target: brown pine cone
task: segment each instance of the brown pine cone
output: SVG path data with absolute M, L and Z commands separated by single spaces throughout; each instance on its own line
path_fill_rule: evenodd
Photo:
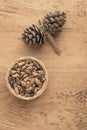
M 47 32 L 53 35 L 54 35 L 61 30 L 62 25 L 63 26 L 66 21 L 66 13 L 58 11 L 53 12 L 55 13 L 50 13 L 44 17 L 42 24 L 42 29 L 43 27 L 44 32 Z
M 25 30 L 23 34 L 22 35 L 22 41 L 23 39 L 24 43 L 29 44 L 31 44 L 35 46 L 35 47 L 39 47 L 43 45 L 45 43 L 44 40 L 45 42 L 44 37 L 44 32 L 38 27 L 35 25 L 33 25 L 31 26 Z

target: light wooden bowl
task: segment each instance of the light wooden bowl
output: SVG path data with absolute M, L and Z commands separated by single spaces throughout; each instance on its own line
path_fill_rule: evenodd
M 42 94 L 45 90 L 47 86 L 48 82 L 48 74 L 47 70 L 45 66 L 40 60 L 33 57 L 26 56 L 21 58 L 20 58 L 16 60 L 16 62 L 11 65 L 8 70 L 6 76 L 6 80 L 7 86 L 10 92 L 15 96 L 20 99 L 27 100 L 32 100 L 36 98 Z M 43 85 L 39 91 L 32 97 L 28 97 L 22 96 L 18 94 L 15 93 L 14 89 L 12 89 L 10 84 L 9 83 L 8 79 L 9 73 L 12 67 L 13 65 L 14 67 L 14 64 L 18 61 L 23 59 L 30 59 L 35 61 L 39 63 L 43 69 L 45 73 L 45 77 L 46 79 Z

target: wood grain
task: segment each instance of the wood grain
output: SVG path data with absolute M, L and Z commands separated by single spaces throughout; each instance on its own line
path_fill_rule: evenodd
M 37 0 L 39 1 L 33 0 L 34 1 L 28 0 L 0 0 L 0 130 L 49 130 L 87 130 L 87 0 L 71 0 L 67 1 L 63 0 Z M 38 58 L 43 61 L 46 66 L 48 70 L 49 76 L 49 84 L 47 89 L 45 93 L 35 100 L 31 101 L 25 101 L 19 100 L 10 93 L 6 86 L 6 82 L 5 78 L 7 70 L 10 64 L 18 58 L 24 56 L 32 56 Z M 37 24 L 38 20 L 43 18 L 48 12 L 56 10 L 64 10 L 67 14 L 67 22 L 64 26 L 63 31 L 57 36 L 56 41 L 61 49 L 61 56 L 57 56 L 52 48 L 48 42 L 40 49 L 36 49 L 29 47 L 29 48 L 22 43 L 21 38 L 21 34 L 25 28 L 32 24 L 32 23 Z

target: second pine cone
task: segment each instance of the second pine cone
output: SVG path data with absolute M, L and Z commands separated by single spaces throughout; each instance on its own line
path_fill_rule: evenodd
M 58 11 L 53 12 L 55 13 L 50 13 L 44 17 L 42 24 L 44 32 L 47 32 L 53 35 L 54 35 L 61 30 L 62 25 L 63 26 L 66 21 L 66 13 Z

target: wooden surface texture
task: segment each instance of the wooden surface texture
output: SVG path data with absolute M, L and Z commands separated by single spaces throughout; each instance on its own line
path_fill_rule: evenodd
M 0 0 L 0 130 L 59 130 L 87 130 L 87 0 L 28 0 Z M 32 56 L 37 58 L 41 60 L 46 65 L 49 75 L 49 82 L 46 92 L 38 98 L 32 101 L 23 101 L 18 99 L 11 94 L 7 88 L 5 76 L 10 64 L 18 58 L 24 56 Z M 67 14 L 67 21 L 63 28 L 62 32 L 58 34 L 58 35 L 55 39 L 61 50 L 61 56 L 57 56 L 52 48 L 48 42 L 40 49 L 35 49 L 31 47 L 28 47 L 23 44 L 21 40 L 21 34 L 25 28 L 33 24 L 37 24 L 39 19 L 42 19 L 47 13 L 56 10 L 64 10 Z

